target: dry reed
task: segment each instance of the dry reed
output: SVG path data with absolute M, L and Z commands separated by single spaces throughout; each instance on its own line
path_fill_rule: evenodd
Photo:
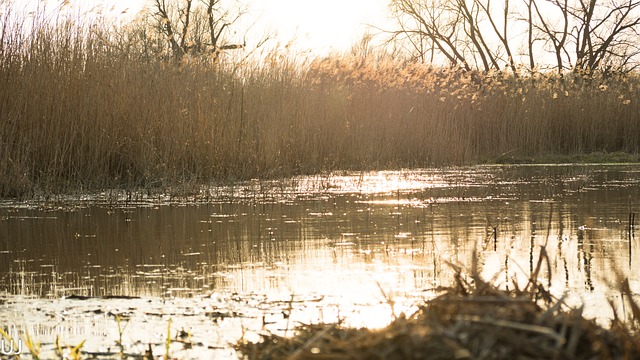
M 213 63 L 207 58 L 189 58 L 179 64 L 161 58 L 161 45 L 138 40 L 144 35 L 139 28 L 104 29 L 97 25 L 81 26 L 71 21 L 34 21 L 29 26 L 7 13 L 2 20 L 0 69 L 0 197 L 22 197 L 64 192 L 77 192 L 107 188 L 160 188 L 262 177 L 277 177 L 339 169 L 399 168 L 472 163 L 494 160 L 505 154 L 512 156 L 533 156 L 550 153 L 573 154 L 620 151 L 637 154 L 640 146 L 640 79 L 636 73 L 617 76 L 568 74 L 563 77 L 540 73 L 518 77 L 505 73 L 482 74 L 390 60 L 335 56 L 306 63 L 276 52 L 260 64 L 247 62 L 240 66 L 228 61 Z

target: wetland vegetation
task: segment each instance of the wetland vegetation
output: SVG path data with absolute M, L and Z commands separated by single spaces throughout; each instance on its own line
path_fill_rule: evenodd
M 478 71 L 416 62 L 401 56 L 365 50 L 306 60 L 276 49 L 259 60 L 234 61 L 232 56 L 184 56 L 178 60 L 162 55 L 165 45 L 162 36 L 151 37 L 136 23 L 114 29 L 99 21 L 89 24 L 62 17 L 54 21 L 36 15 L 28 22 L 8 10 L 3 12 L 0 63 L 0 197 L 28 197 L 69 192 L 77 193 L 108 188 L 133 189 L 166 189 L 257 178 L 282 178 L 298 174 L 314 174 L 336 170 L 392 169 L 527 160 L 550 154 L 557 156 L 579 156 L 596 152 L 632 154 L 623 160 L 637 161 L 640 138 L 640 76 L 635 72 L 565 72 L 522 71 L 519 75 L 506 71 Z

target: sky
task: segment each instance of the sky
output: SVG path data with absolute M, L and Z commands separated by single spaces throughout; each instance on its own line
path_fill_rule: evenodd
M 297 51 L 307 51 L 320 55 L 335 52 L 348 51 L 354 43 L 358 42 L 367 30 L 367 24 L 374 24 L 380 26 L 386 22 L 388 0 L 235 0 L 244 4 L 248 11 L 242 23 L 251 26 L 247 41 L 248 46 L 254 37 L 256 42 L 267 34 L 273 35 L 273 42 L 283 45 L 289 44 Z M 49 0 L 47 6 L 50 10 L 66 2 L 68 6 L 79 6 L 85 11 L 100 6 L 106 11 L 121 17 L 129 16 L 139 11 L 144 3 L 149 4 L 151 0 L 118 1 L 114 0 Z M 12 0 L 14 8 L 35 8 L 43 0 Z M 0 0 L 1 4 L 8 0 Z
M 310 49 L 318 53 L 326 53 L 332 51 L 346 51 L 363 36 L 367 29 L 367 24 L 379 25 L 384 22 L 387 16 L 387 0 L 252 0 L 250 5 L 258 15 L 257 20 L 269 30 L 276 30 L 279 41 L 286 42 L 294 38 L 297 47 L 301 49 Z

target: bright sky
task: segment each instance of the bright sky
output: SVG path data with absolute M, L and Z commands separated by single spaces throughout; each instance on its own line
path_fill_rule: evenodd
M 296 47 L 300 49 L 312 49 L 318 53 L 325 53 L 331 51 L 342 51 L 347 50 L 360 39 L 367 29 L 367 24 L 375 24 L 380 25 L 387 17 L 387 0 L 247 0 L 251 9 L 257 14 L 258 23 L 276 32 L 280 41 L 285 43 L 294 38 L 296 39 Z
M 388 0 L 239 0 L 240 3 L 245 4 L 249 12 L 243 19 L 243 23 L 252 24 L 250 37 L 262 37 L 266 32 L 276 35 L 275 41 L 283 45 L 295 40 L 292 44 L 295 49 L 302 50 L 311 50 L 318 55 L 327 53 L 331 51 L 346 51 L 361 38 L 367 29 L 366 24 L 383 24 L 387 16 L 387 6 Z M 99 4 L 107 13 L 111 8 L 113 14 L 119 14 L 125 9 L 129 9 L 128 14 L 135 13 L 145 4 L 152 3 L 152 0 L 137 0 L 127 1 L 105 0 L 49 0 L 47 7 L 51 9 L 65 2 L 74 5 L 79 6 L 86 11 L 93 8 Z M 40 0 L 13 0 L 13 6 L 18 9 L 32 8 L 44 2 Z M 253 39 L 247 38 L 248 46 Z M 261 39 L 254 39 L 254 43 Z

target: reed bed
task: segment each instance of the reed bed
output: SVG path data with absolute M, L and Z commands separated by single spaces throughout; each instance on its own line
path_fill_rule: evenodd
M 582 307 L 568 307 L 563 298 L 554 298 L 546 286 L 537 279 L 545 253 L 543 248 L 535 273 L 523 289 L 514 284 L 501 288 L 484 280 L 474 271 L 464 275 L 458 268 L 453 284 L 443 289 L 441 295 L 425 303 L 412 315 L 398 317 L 385 328 L 379 330 L 347 328 L 339 324 L 314 324 L 297 326 L 294 337 L 283 337 L 267 332 L 261 335 L 261 341 L 255 343 L 242 340 L 235 344 L 241 359 L 251 360 L 272 359 L 330 359 L 335 360 L 384 359 L 388 360 L 407 359 L 435 360 L 458 359 L 633 359 L 640 357 L 640 336 L 636 333 L 640 309 L 634 300 L 627 280 L 621 281 L 619 287 L 623 296 L 629 300 L 633 321 L 622 320 L 616 311 L 610 327 L 606 328 L 583 316 Z
M 0 197 L 21 197 L 112 188 L 156 189 L 258 178 L 270 178 L 343 169 L 373 169 L 466 164 L 498 160 L 512 156 L 624 152 L 638 154 L 640 143 L 640 77 L 636 74 L 566 74 L 562 76 L 540 72 L 526 74 L 465 72 L 455 69 L 366 56 L 338 55 L 307 61 L 276 51 L 260 61 L 246 61 L 241 64 L 228 60 L 213 61 L 206 57 L 187 57 L 178 63 L 162 57 L 162 44 L 141 41 L 141 29 L 125 27 L 114 29 L 68 21 L 34 21 L 27 26 L 5 14 L 0 41 Z

